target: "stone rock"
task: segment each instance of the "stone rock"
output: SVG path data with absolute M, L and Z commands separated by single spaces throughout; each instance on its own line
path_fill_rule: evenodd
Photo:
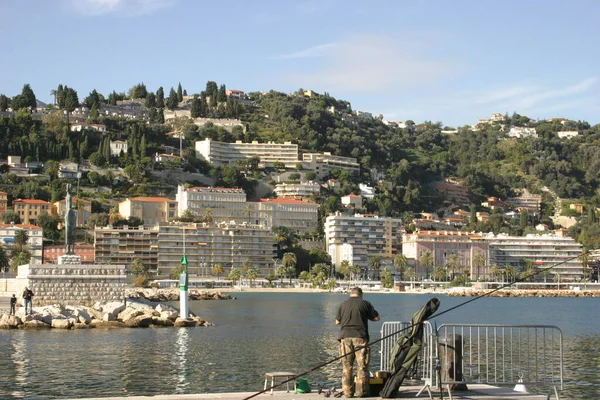
M 190 318 L 185 319 L 180 317 L 179 317 L 175 320 L 174 325 L 174 327 L 192 327 L 196 326 L 196 322 L 194 319 Z
M 116 321 L 116 318 L 114 314 L 110 313 L 105 313 L 107 314 L 104 314 L 101 320 L 101 321 L 106 322 Z
M 107 313 L 113 314 L 115 317 L 120 313 L 125 310 L 126 306 L 123 302 L 109 302 L 107 303 L 102 305 L 100 309 L 97 311 L 101 311 L 106 314 Z
M 49 329 L 52 327 L 51 326 L 41 321 L 37 320 L 28 320 L 30 321 L 26 321 L 22 324 L 21 328 L 27 330 L 45 329 Z
M 164 311 L 160 312 L 160 317 L 162 318 L 166 318 L 171 320 L 174 321 L 179 317 L 179 313 L 175 310 L 176 311 Z
M 123 322 L 126 322 L 140 315 L 144 314 L 144 311 L 137 309 L 128 307 L 128 308 L 123 311 L 123 312 L 119 313 L 117 319 Z
M 89 329 L 93 327 L 94 326 L 89 325 L 89 324 L 77 322 L 72 325 L 72 329 Z
M 119 321 L 110 321 L 92 320 L 91 324 L 90 322 L 90 327 L 97 328 L 121 328 L 125 327 L 125 324 Z
M 153 317 L 151 315 L 145 314 L 141 314 L 143 315 L 136 316 L 136 317 L 125 322 L 126 326 L 133 328 L 143 327 L 147 327 L 151 325 L 153 321 Z
M 73 325 L 73 323 L 71 319 L 53 319 L 51 323 L 52 328 L 61 329 L 70 329 Z
M 152 325 L 159 326 L 173 326 L 174 324 L 174 320 L 164 317 L 152 317 Z

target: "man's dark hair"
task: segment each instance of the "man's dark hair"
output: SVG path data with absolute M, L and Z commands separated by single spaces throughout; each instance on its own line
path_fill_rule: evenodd
M 363 293 L 362 289 L 358 287 L 355 287 L 351 289 L 350 294 L 351 297 L 362 297 Z

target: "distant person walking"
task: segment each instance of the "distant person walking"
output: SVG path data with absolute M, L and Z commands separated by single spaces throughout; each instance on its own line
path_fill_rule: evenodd
M 17 299 L 15 294 L 14 293 L 10 299 L 10 311 L 9 315 L 16 315 L 16 305 Z
M 26 287 L 23 293 L 24 302 L 25 308 L 25 315 L 29 314 L 28 313 L 27 311 L 29 305 L 29 312 L 31 315 L 32 311 L 32 298 L 34 295 L 33 291 L 27 287 Z
M 369 389 L 368 384 L 370 355 L 368 325 L 368 321 L 380 321 L 380 316 L 371 303 L 363 299 L 363 291 L 357 287 L 350 290 L 350 297 L 339 306 L 336 318 L 336 325 L 342 325 L 338 337 L 340 344 L 339 350 L 343 369 L 342 389 L 346 398 L 369 396 Z M 354 374 L 353 370 L 354 360 L 357 364 L 357 374 L 355 386 L 353 380 Z

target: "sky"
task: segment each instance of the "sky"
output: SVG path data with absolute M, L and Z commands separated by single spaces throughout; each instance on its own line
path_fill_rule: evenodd
M 163 86 L 166 93 L 180 82 L 189 94 L 201 92 L 209 80 L 246 92 L 274 90 L 289 93 L 306 88 L 351 102 L 354 110 L 367 111 L 390 120 L 439 121 L 448 126 L 470 125 L 495 113 L 517 113 L 537 119 L 557 117 L 588 121 L 592 125 L 600 122 L 599 0 L 388 0 L 212 0 L 21 0 L 0 2 L 0 92 L 10 97 L 19 94 L 24 84 L 29 83 L 40 101 L 52 102 L 50 91 L 61 83 L 77 90 L 81 100 L 95 89 L 106 96 L 113 91 L 124 92 L 142 81 L 151 92 Z

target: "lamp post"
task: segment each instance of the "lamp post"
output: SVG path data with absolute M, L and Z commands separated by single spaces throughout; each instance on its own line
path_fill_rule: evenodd
M 188 286 L 187 265 L 188 263 L 186 255 L 185 228 L 183 225 L 183 254 L 181 260 L 181 264 L 183 269 L 180 275 L 180 313 L 181 318 L 187 319 L 189 315 L 188 308 Z

